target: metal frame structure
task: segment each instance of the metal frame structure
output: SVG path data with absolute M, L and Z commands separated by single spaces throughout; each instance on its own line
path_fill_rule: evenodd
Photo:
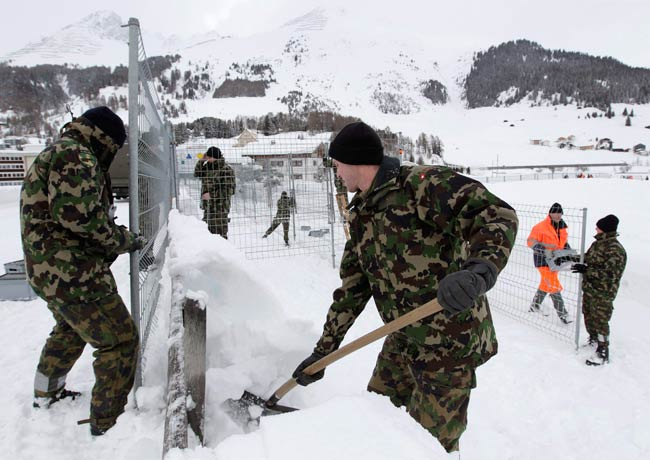
M 140 252 L 130 254 L 131 313 L 139 329 L 141 351 L 146 347 L 149 332 L 154 321 L 160 287 L 159 283 L 167 242 L 167 220 L 177 189 L 173 138 L 170 124 L 165 121 L 145 52 L 138 19 L 130 18 L 128 23 L 129 31 L 129 72 L 128 76 L 129 136 L 129 228 L 147 239 L 147 244 Z M 135 387 L 142 386 L 142 362 L 137 367 Z

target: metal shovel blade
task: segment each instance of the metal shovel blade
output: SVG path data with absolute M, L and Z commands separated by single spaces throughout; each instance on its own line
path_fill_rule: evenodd
M 233 420 L 245 429 L 256 428 L 259 424 L 260 417 L 297 411 L 297 408 L 277 404 L 271 405 L 267 404 L 266 400 L 245 390 L 241 397 L 237 400 L 231 399 L 226 400 L 223 404 L 224 410 L 230 417 Z

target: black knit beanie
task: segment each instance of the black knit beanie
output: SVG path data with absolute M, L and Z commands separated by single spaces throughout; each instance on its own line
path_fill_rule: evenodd
M 619 220 L 615 215 L 611 214 L 604 217 L 597 221 L 596 226 L 601 230 L 606 233 L 611 232 L 616 232 Z
M 369 126 L 362 122 L 355 122 L 344 126 L 331 143 L 329 149 L 329 156 L 334 159 L 343 163 L 353 165 L 377 165 L 381 164 L 383 157 L 383 146 L 379 137 L 375 131 Z
M 563 210 L 561 205 L 557 202 L 553 204 L 549 210 L 548 214 L 555 213 L 559 213 L 563 214 Z
M 90 109 L 83 113 L 82 117 L 88 120 L 107 135 L 121 148 L 126 139 L 126 133 L 123 121 L 120 117 L 115 114 L 112 110 L 105 106 L 102 106 Z
M 207 151 L 205 155 L 207 157 L 218 159 L 222 158 L 222 154 L 220 149 L 216 147 L 210 147 Z

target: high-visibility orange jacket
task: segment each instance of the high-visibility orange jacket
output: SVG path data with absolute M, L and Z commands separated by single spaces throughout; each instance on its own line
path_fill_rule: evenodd
M 531 231 L 527 241 L 527 245 L 535 250 L 534 255 L 534 261 L 535 267 L 548 266 L 545 259 L 544 254 L 544 249 L 554 250 L 567 248 L 568 232 L 568 226 L 562 219 L 558 222 L 557 227 L 553 225 L 550 215 L 547 218 L 535 225 Z

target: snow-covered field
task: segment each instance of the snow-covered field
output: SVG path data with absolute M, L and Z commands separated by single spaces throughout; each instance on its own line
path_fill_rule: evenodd
M 295 388 L 282 401 L 303 409 L 297 413 L 265 418 L 258 430 L 245 435 L 219 410 L 219 403 L 229 397 L 238 397 L 245 388 L 266 396 L 286 381 L 299 361 L 308 355 L 317 338 L 338 276 L 327 256 L 304 256 L 248 262 L 229 243 L 208 233 L 202 222 L 173 213 L 170 228 L 174 240 L 166 272 L 183 273 L 196 294 L 208 299 L 207 447 L 197 447 L 195 438 L 187 451 L 172 451 L 169 458 L 234 460 L 249 459 L 406 459 L 447 458 L 442 448 L 402 410 L 393 407 L 387 399 L 364 391 L 380 344 L 373 344 L 331 366 L 323 380 L 307 388 Z M 645 287 L 649 279 L 645 261 L 650 257 L 648 227 L 650 181 L 568 179 L 494 184 L 489 188 L 510 202 L 537 204 L 559 200 L 567 207 L 589 207 L 587 228 L 591 229 L 598 218 L 611 212 L 620 216 L 620 239 L 630 256 L 611 325 L 611 363 L 602 369 L 584 366 L 585 354 L 495 312 L 495 319 L 501 352 L 478 371 L 478 388 L 472 393 L 468 429 L 461 441 L 462 459 L 644 459 L 650 457 L 650 415 L 650 370 L 646 361 L 650 348 L 646 330 L 650 320 Z M 145 385 L 137 394 L 138 410 L 132 400 L 115 428 L 102 438 L 91 439 L 87 426 L 76 426 L 76 421 L 87 417 L 89 394 L 93 383 L 91 350 L 87 350 L 69 376 L 69 387 L 84 392 L 81 400 L 60 402 L 48 411 L 31 408 L 33 375 L 41 347 L 53 321 L 42 300 L 26 302 L 0 302 L 0 313 L 4 319 L 0 328 L 1 404 L 0 433 L 3 459 L 158 459 L 161 455 L 165 410 L 167 309 L 163 305 L 146 354 Z M 0 189 L 0 253 L 3 263 L 21 258 L 18 224 L 18 188 Z M 348 341 L 380 325 L 372 302 L 351 330 Z M 123 297 L 128 304 L 128 257 L 120 257 L 113 267 Z M 127 222 L 127 204 L 119 203 L 119 219 Z M 169 282 L 164 282 L 163 299 L 169 299 Z

